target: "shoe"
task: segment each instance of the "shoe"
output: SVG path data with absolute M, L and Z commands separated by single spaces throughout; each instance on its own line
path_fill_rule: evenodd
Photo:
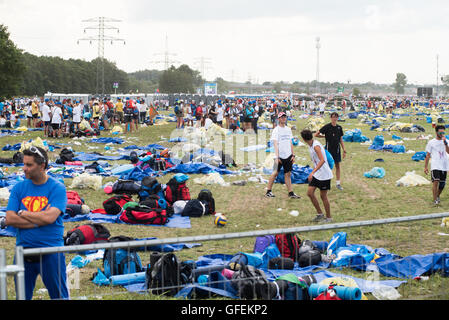
M 267 192 L 265 196 L 265 197 L 274 198 L 275 196 L 271 191 L 269 192 Z
M 290 194 L 289 193 L 289 198 L 294 199 L 298 199 L 302 198 L 294 193 Z
M 440 203 L 440 201 L 438 197 L 437 200 L 434 201 L 434 205 L 438 206 Z
M 326 218 L 321 221 L 319 222 L 322 223 L 332 223 L 333 221 L 333 219 L 331 218 Z
M 336 187 L 338 190 L 343 190 L 343 187 L 339 184 L 337 184 Z
M 319 222 L 324 219 L 325 219 L 325 218 L 324 214 L 319 214 L 311 221 L 315 222 Z

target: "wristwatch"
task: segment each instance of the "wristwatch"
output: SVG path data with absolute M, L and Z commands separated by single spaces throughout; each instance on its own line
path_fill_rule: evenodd
M 22 216 L 21 215 L 24 210 L 19 210 L 17 213 L 18 216 Z

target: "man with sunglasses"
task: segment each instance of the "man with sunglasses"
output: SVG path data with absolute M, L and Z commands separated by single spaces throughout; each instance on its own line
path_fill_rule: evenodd
M 17 228 L 16 245 L 26 248 L 39 248 L 64 246 L 63 236 L 64 230 L 62 215 L 66 211 L 67 199 L 65 186 L 57 180 L 47 175 L 46 170 L 48 166 L 48 156 L 44 149 L 34 146 L 23 151 L 24 156 L 23 161 L 24 165 L 23 169 L 26 179 L 13 186 L 6 210 L 6 218 L 3 224 Z M 34 256 L 25 256 L 25 279 L 26 299 L 31 301 L 37 276 L 40 275 L 47 289 L 51 299 L 68 299 L 69 295 L 66 280 L 66 265 L 64 253 L 58 253 Z
M 440 196 L 445 186 L 447 174 L 447 172 L 449 169 L 449 160 L 447 154 L 449 152 L 449 148 L 447 140 L 445 136 L 445 126 L 441 125 L 437 125 L 435 128 L 436 134 L 436 138 L 432 139 L 427 143 L 426 150 L 425 167 L 424 172 L 426 175 L 429 173 L 428 166 L 429 161 L 431 158 L 431 177 L 433 185 L 432 191 L 433 195 L 433 200 L 435 205 L 440 205 Z

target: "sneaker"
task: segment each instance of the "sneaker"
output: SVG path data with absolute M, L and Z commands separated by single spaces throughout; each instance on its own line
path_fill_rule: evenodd
M 265 197 L 273 198 L 276 196 L 270 191 L 266 193 Z
M 438 206 L 440 203 L 440 201 L 438 197 L 434 202 L 434 205 Z
M 319 222 L 324 223 L 332 223 L 333 221 L 333 219 L 331 218 L 326 218 L 321 221 Z
M 290 193 L 292 194 L 289 194 L 289 198 L 294 199 L 298 199 L 302 198 L 294 193 Z
M 336 187 L 338 190 L 343 190 L 343 187 L 339 184 L 337 184 Z
M 325 218 L 324 214 L 317 214 L 316 217 L 311 221 L 315 222 L 319 222 L 324 219 L 325 219 Z

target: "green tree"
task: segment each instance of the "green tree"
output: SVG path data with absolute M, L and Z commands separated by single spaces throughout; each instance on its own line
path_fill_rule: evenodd
M 394 88 L 396 93 L 399 94 L 404 94 L 405 90 L 405 87 L 407 83 L 407 78 L 405 74 L 401 73 L 397 73 L 396 76 L 396 80 L 394 84 Z
M 0 24 L 0 97 L 4 97 L 9 98 L 20 93 L 22 78 L 25 70 L 25 66 L 22 59 L 22 51 L 16 47 L 13 41 L 9 39 L 10 35 L 6 26 Z
M 197 88 L 203 85 L 204 81 L 201 77 L 198 71 L 192 70 L 189 66 L 184 64 L 177 68 L 172 66 L 167 70 L 163 72 L 159 80 L 159 88 L 161 92 L 168 93 L 195 93 Z
M 361 95 L 361 92 L 359 88 L 355 87 L 354 86 L 352 93 L 353 96 L 357 96 L 356 97 Z

